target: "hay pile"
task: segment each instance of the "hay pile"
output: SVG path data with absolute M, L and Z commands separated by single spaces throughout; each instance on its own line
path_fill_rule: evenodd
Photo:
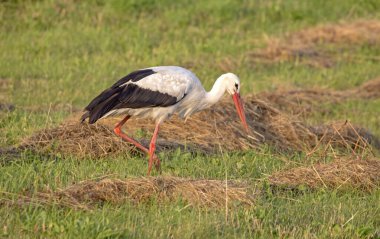
M 59 156 L 69 156 L 71 155 L 79 158 L 90 157 L 102 157 L 112 155 L 118 153 L 127 153 L 131 151 L 131 147 L 127 143 L 123 142 L 120 138 L 113 134 L 109 128 L 101 124 L 92 125 L 86 124 L 80 124 L 76 122 L 69 121 L 54 128 L 49 129 L 45 129 L 34 134 L 23 142 L 19 148 L 31 150 L 40 154 L 49 155 L 53 154 Z
M 365 44 L 374 45 L 380 44 L 380 22 L 376 20 L 358 20 L 360 21 L 348 22 L 343 22 L 336 24 L 327 24 L 309 28 L 286 35 L 283 39 L 272 38 L 268 40 L 267 48 L 250 54 L 252 60 L 262 62 L 273 62 L 292 61 L 296 60 L 303 63 L 313 66 L 322 67 L 331 67 L 334 63 L 336 58 L 346 46 L 361 45 Z M 322 48 L 321 45 L 332 45 L 336 48 L 334 52 Z M 337 48 L 341 50 L 338 53 Z
M 327 124 L 311 127 L 310 129 L 318 138 L 320 143 L 327 145 L 330 145 L 334 147 L 340 147 L 345 145 L 347 149 L 352 149 L 354 153 L 359 154 L 364 153 L 369 150 L 371 145 L 375 148 L 380 149 L 380 140 L 368 131 L 362 127 L 354 126 L 348 121 L 340 122 L 339 121 Z
M 376 159 L 368 160 L 346 160 L 342 159 L 329 163 L 322 164 L 317 164 L 310 167 L 299 167 L 275 173 L 269 177 L 270 184 L 276 187 L 295 189 L 305 185 L 313 189 L 322 188 L 329 188 L 333 189 L 344 188 L 354 188 L 366 191 L 369 191 L 380 187 L 380 160 Z
M 328 102 L 335 103 L 354 98 L 361 99 L 372 99 L 380 96 L 380 77 L 367 82 L 358 87 L 342 91 L 322 90 L 308 90 L 278 91 L 260 94 L 256 96 L 246 96 L 244 100 L 247 122 L 251 132 L 247 135 L 242 126 L 230 97 L 226 97 L 219 103 L 210 109 L 195 114 L 185 122 L 175 116 L 161 125 L 157 145 L 157 151 L 170 150 L 180 148 L 192 152 L 213 153 L 222 151 L 241 151 L 257 147 L 263 144 L 268 144 L 281 151 L 309 151 L 322 144 L 330 145 L 336 148 L 347 148 L 362 151 L 371 145 L 380 150 L 380 141 L 366 129 L 347 122 L 335 122 L 327 124 L 312 126 L 308 125 L 303 122 L 305 116 L 309 113 L 323 110 L 320 104 Z M 121 118 L 100 120 L 97 124 L 93 125 L 79 123 L 80 113 L 76 113 L 58 127 L 41 130 L 25 140 L 16 148 L 22 150 L 28 149 L 41 154 L 52 154 L 56 156 L 63 156 L 72 155 L 78 158 L 92 157 L 97 158 L 107 157 L 111 155 L 139 152 L 133 147 L 115 136 L 112 129 Z M 140 141 L 143 145 L 148 146 L 150 138 L 155 126 L 151 120 L 130 119 L 124 127 L 126 133 Z M 18 150 L 13 149 L 9 151 L 11 156 Z
M 220 150 L 235 151 L 245 150 L 256 147 L 261 144 L 268 143 L 275 145 L 284 150 L 291 148 L 300 150 L 304 148 L 304 141 L 316 143 L 316 138 L 310 132 L 303 123 L 292 119 L 264 102 L 254 97 L 247 97 L 245 101 L 245 107 L 247 122 L 250 129 L 250 134 L 246 134 L 237 115 L 236 110 L 229 97 L 224 99 L 219 104 L 208 110 L 206 110 L 194 115 L 185 123 L 181 120 L 175 117 L 163 124 L 160 130 L 160 137 L 166 140 L 179 142 L 185 145 L 189 144 L 202 148 L 208 152 L 212 152 Z M 138 129 L 142 129 L 148 133 L 153 132 L 155 124 L 148 120 L 136 120 L 129 123 L 134 126 L 128 128 L 128 133 L 133 134 Z
M 154 202 L 161 204 L 181 201 L 188 206 L 222 208 L 240 206 L 254 206 L 256 198 L 267 191 L 261 191 L 259 185 L 246 181 L 224 180 L 191 179 L 168 176 L 161 177 L 147 177 L 120 179 L 103 178 L 79 182 L 64 189 L 55 192 L 50 190 L 38 193 L 32 196 L 18 195 L 17 199 L 4 197 L 0 201 L 1 205 L 57 205 L 80 209 L 89 210 L 96 206 L 106 203 L 115 204 L 122 204 L 128 202 L 136 204 L 143 204 Z M 363 160 L 342 158 L 330 163 L 322 163 L 306 167 L 299 167 L 274 173 L 268 178 L 271 188 L 275 190 L 298 190 L 305 186 L 313 190 L 323 188 L 335 190 L 355 189 L 370 192 L 380 188 L 380 159 Z M 16 196 L 12 193 L 0 192 L 6 196 Z
M 340 91 L 336 91 L 328 89 L 310 89 L 286 90 L 280 89 L 276 91 L 260 93 L 257 97 L 262 99 L 267 102 L 269 102 L 277 108 L 283 111 L 285 111 L 291 114 L 301 116 L 305 116 L 313 112 L 317 111 L 320 113 L 327 113 L 325 112 L 321 112 L 321 104 L 329 103 L 334 104 L 350 100 L 358 99 L 362 100 L 375 99 L 380 97 L 380 78 L 375 78 L 375 79 L 368 81 L 357 87 L 350 89 Z
M 320 25 L 302 30 L 289 35 L 286 38 L 286 43 L 289 43 L 289 45 L 304 45 L 308 46 L 323 43 L 346 44 L 361 44 L 365 43 L 370 44 L 376 44 L 380 43 L 380 22 L 377 20 L 358 20 L 351 22 L 343 22 L 335 24 L 330 24 Z
M 256 192 L 246 183 L 236 181 L 232 181 L 197 179 L 190 179 L 174 177 L 141 177 L 143 178 L 115 179 L 102 179 L 98 181 L 87 181 L 77 184 L 71 186 L 58 192 L 45 194 L 40 194 L 39 198 L 45 202 L 49 201 L 53 201 L 73 207 L 82 208 L 86 208 L 87 206 L 106 202 L 116 204 L 128 201 L 135 203 L 146 203 L 153 200 L 160 202 L 174 202 L 180 200 L 193 206 L 221 207 L 238 205 L 253 206 Z
M 247 119 L 252 134 L 247 135 L 243 129 L 235 111 L 234 106 L 228 99 L 215 107 L 192 116 L 186 123 L 175 117 L 163 124 L 160 130 L 158 145 L 164 144 L 165 149 L 174 149 L 182 145 L 208 153 L 214 153 L 219 150 L 236 151 L 245 150 L 256 147 L 261 144 L 266 143 L 274 145 L 282 150 L 302 150 L 309 146 L 305 142 L 313 146 L 317 143 L 317 137 L 301 122 L 294 120 L 272 107 L 253 97 L 249 97 L 245 104 Z M 117 119 L 103 120 L 96 125 L 81 124 L 77 122 L 68 121 L 55 128 L 46 129 L 36 133 L 31 137 L 24 140 L 20 148 L 43 153 L 53 153 L 61 155 L 69 154 L 81 158 L 90 156 L 101 157 L 115 153 L 127 152 L 131 148 L 112 133 L 112 128 Z M 148 141 L 154 128 L 154 122 L 148 120 L 130 119 L 125 129 L 129 135 L 143 134 Z
M 203 111 L 194 115 L 185 122 L 175 116 L 163 124 L 160 130 L 158 145 L 160 150 L 171 150 L 179 147 L 205 153 L 214 153 L 221 150 L 228 151 L 240 151 L 258 147 L 263 144 L 268 144 L 281 151 L 309 151 L 320 144 L 331 144 L 335 147 L 349 148 L 362 150 L 370 144 L 380 147 L 379 141 L 368 131 L 359 127 L 353 126 L 349 123 L 344 127 L 336 123 L 317 126 L 308 126 L 295 117 L 281 112 L 269 104 L 253 96 L 249 96 L 244 99 L 247 122 L 251 132 L 246 134 L 242 127 L 233 104 L 228 97 L 211 109 Z M 65 155 L 73 155 L 79 158 L 90 157 L 101 157 L 134 151 L 132 147 L 113 134 L 112 129 L 114 125 L 119 119 L 107 119 L 94 125 L 82 124 L 77 121 L 69 120 L 57 127 L 43 130 L 26 139 L 19 148 L 26 149 L 45 154 Z M 128 134 L 140 140 L 147 146 L 155 125 L 151 120 L 130 119 L 124 128 Z M 79 114 L 73 118 L 78 119 Z

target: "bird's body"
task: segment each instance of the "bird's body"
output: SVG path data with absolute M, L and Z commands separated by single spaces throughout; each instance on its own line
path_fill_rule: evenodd
M 245 117 L 240 100 L 239 92 L 240 88 L 240 82 L 238 77 L 231 73 L 224 74 L 218 78 L 210 92 L 206 92 L 198 78 L 190 71 L 184 68 L 176 66 L 158 66 L 135 71 L 122 78 L 91 101 L 91 103 L 84 109 L 86 111 L 82 117 L 82 121 L 89 117 L 89 123 L 94 123 L 98 120 L 103 118 L 120 115 L 126 115 L 125 119 L 116 126 L 114 132 L 124 139 L 136 145 L 137 147 L 150 154 L 150 160 L 148 174 L 150 173 L 151 163 L 154 157 L 155 140 L 157 135 L 159 125 L 165 120 L 176 112 L 180 117 L 186 118 L 196 112 L 209 107 L 217 102 L 223 95 L 227 91 L 234 96 L 234 100 L 240 117 L 246 127 Z M 130 117 L 149 118 L 156 121 L 156 128 L 149 150 L 127 136 L 121 131 L 121 127 Z
M 186 69 L 174 66 L 166 66 L 162 67 L 153 67 L 148 69 L 156 72 L 136 82 L 130 81 L 120 86 L 122 87 L 132 83 L 141 89 L 141 94 L 146 94 L 147 96 L 155 94 L 154 101 L 158 98 L 173 97 L 167 102 L 171 102 L 161 106 L 160 98 L 155 104 L 143 106 L 145 108 L 125 108 L 112 110 L 103 116 L 104 117 L 119 115 L 129 115 L 141 118 L 149 118 L 161 123 L 173 114 L 177 112 L 182 117 L 187 117 L 202 108 L 197 104 L 193 104 L 199 97 L 203 97 L 206 93 L 199 80 L 193 73 Z

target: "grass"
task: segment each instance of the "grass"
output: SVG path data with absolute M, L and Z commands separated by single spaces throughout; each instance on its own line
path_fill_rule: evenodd
M 357 19 L 380 19 L 380 3 L 374 0 L 320 1 L 228 1 L 159 1 L 100 1 L 4 1 L 0 3 L 1 30 L 0 41 L 0 89 L 1 99 L 16 106 L 14 112 L 0 112 L 0 146 L 4 147 L 16 144 L 36 130 L 57 124 L 70 114 L 65 104 L 81 108 L 100 91 L 131 70 L 154 65 L 179 65 L 188 67 L 196 73 L 208 89 L 226 66 L 241 77 L 243 84 L 243 94 L 271 90 L 282 85 L 305 87 L 317 86 L 335 89 L 348 89 L 380 75 L 379 63 L 370 59 L 380 52 L 379 45 L 363 45 L 352 51 L 355 56 L 348 62 L 343 56 L 335 67 L 323 69 L 287 62 L 270 65 L 250 62 L 248 53 L 264 47 L 266 36 L 282 36 L 286 33 L 318 24 Z M 52 237 L 63 238 L 243 238 L 249 237 L 336 238 L 380 237 L 380 190 L 367 194 L 355 190 L 343 192 L 327 190 L 313 192 L 306 190 L 300 194 L 289 192 L 273 194 L 265 182 L 261 184 L 265 193 L 259 197 L 254 207 L 231 210 L 186 207 L 182 202 L 162 205 L 154 202 L 144 205 L 102 205 L 89 212 L 54 206 L 9 206 L 0 203 L 0 233 L 1 237 L 18 238 Z M 21 159 L 0 166 L 0 198 L 16 200 L 16 195 L 40 190 L 62 188 L 79 181 L 111 174 L 119 178 L 146 175 L 146 158 L 123 156 L 102 160 L 48 159 L 26 152 Z M 273 172 L 301 164 L 308 164 L 301 155 L 277 155 L 268 147 L 247 152 L 214 156 L 191 155 L 180 151 L 162 154 L 164 174 L 184 177 L 252 180 L 264 178 Z M 323 116 L 316 114 L 309 121 L 317 123 L 340 119 L 346 119 L 371 129 L 376 135 L 380 135 L 379 114 L 380 100 L 366 101 L 352 100 L 339 105 L 331 104 L 331 113 Z

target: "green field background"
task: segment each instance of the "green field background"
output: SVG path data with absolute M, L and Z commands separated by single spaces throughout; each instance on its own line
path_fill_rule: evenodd
M 279 87 L 310 88 L 316 87 L 339 90 L 349 89 L 380 76 L 380 62 L 374 59 L 380 55 L 380 45 L 361 44 L 344 53 L 354 57 L 339 58 L 332 68 L 320 68 L 289 61 L 267 64 L 251 61 L 250 54 L 266 47 L 267 39 L 271 37 L 281 38 L 289 33 L 317 25 L 367 19 L 380 20 L 380 1 L 372 0 L 319 1 L 315 0 L 267 0 L 239 1 L 221 0 L 199 1 L 104 0 L 84 1 L 67 0 L 51 1 L 0 1 L 0 102 L 15 105 L 14 112 L 0 112 L 0 147 L 7 147 L 17 144 L 37 130 L 57 125 L 70 115 L 73 109 L 81 109 L 98 93 L 132 70 L 157 65 L 177 65 L 189 68 L 199 77 L 206 89 L 210 89 L 215 79 L 227 69 L 241 77 L 243 95 L 275 90 Z M 309 165 L 318 159 L 305 161 L 302 154 L 278 154 L 270 147 L 264 146 L 258 149 L 245 152 L 209 156 L 195 155 L 181 151 L 161 153 L 163 174 L 190 178 L 260 180 L 264 194 L 259 196 L 253 207 L 238 207 L 231 210 L 188 207 L 182 202 L 162 204 L 153 201 L 146 204 L 100 205 L 90 212 L 53 205 L 8 205 L 7 201 L 16 202 L 18 197 L 26 192 L 33 193 L 48 189 L 57 190 L 80 181 L 108 175 L 119 178 L 144 176 L 146 172 L 146 161 L 144 157 L 125 155 L 99 160 L 89 158 L 81 160 L 74 158 L 45 159 L 31 153 L 24 153 L 21 159 L 12 162 L 0 161 L 0 237 L 11 238 L 271 238 L 380 238 L 380 190 L 366 193 L 354 189 L 345 191 L 323 189 L 296 194 L 289 192 L 272 194 L 264 179 L 273 172 L 301 165 Z M 331 104 L 331 113 L 326 115 L 315 114 L 306 121 L 311 124 L 323 123 L 335 120 L 347 120 L 368 129 L 380 137 L 380 99 L 366 100 L 352 99 L 338 105 Z

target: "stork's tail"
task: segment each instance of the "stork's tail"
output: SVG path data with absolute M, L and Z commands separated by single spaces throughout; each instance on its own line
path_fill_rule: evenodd
M 116 88 L 111 88 L 107 89 L 93 99 L 87 107 L 85 107 L 85 112 L 82 116 L 81 118 L 81 122 L 84 122 L 88 117 L 89 119 L 89 123 L 92 124 L 102 117 L 116 106 L 116 105 L 121 102 L 118 100 L 118 95 L 122 90 L 122 88 L 118 87 Z
M 91 112 L 87 111 L 81 116 L 80 122 L 83 123 L 86 119 L 90 117 L 90 113 Z

